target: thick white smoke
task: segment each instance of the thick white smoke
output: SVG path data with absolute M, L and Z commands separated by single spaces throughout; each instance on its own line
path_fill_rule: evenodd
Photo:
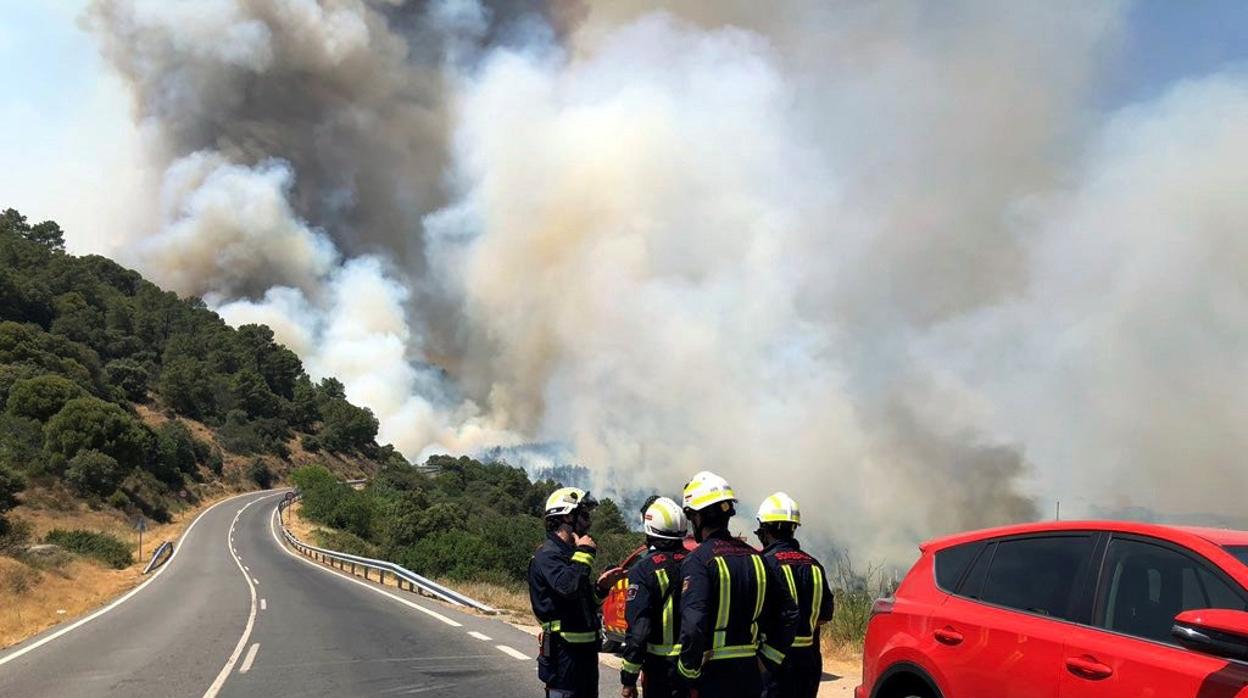
M 216 0 L 193 11 L 133 0 L 98 0 L 92 17 L 108 55 L 133 85 L 142 123 L 159 137 L 151 155 L 165 171 L 160 228 L 132 249 L 138 264 L 162 283 L 210 298 L 231 323 L 266 321 L 317 375 L 336 375 L 383 419 L 383 435 L 410 456 L 536 441 L 566 444 L 605 489 L 676 491 L 692 471 L 709 467 L 732 479 L 747 509 L 776 488 L 795 494 L 807 509 L 808 537 L 845 544 L 855 553 L 904 560 L 917 539 L 957 529 L 1034 517 L 1059 497 L 1074 514 L 1142 506 L 1164 514 L 1238 514 L 1236 457 L 1248 446 L 1235 421 L 1244 411 L 1246 249 L 1235 225 L 1243 219 L 1248 83 L 1239 73 L 1207 77 L 1105 118 L 1094 111 L 1091 91 L 1123 28 L 1123 5 L 1073 8 L 1056 3 L 791 3 L 779 8 L 754 2 L 649 2 L 527 3 Z

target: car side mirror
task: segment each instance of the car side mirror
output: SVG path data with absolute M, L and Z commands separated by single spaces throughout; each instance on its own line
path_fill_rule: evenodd
M 1205 609 L 1184 612 L 1175 617 L 1171 634 L 1180 645 L 1190 650 L 1222 658 L 1244 661 L 1248 661 L 1248 612 L 1220 609 Z

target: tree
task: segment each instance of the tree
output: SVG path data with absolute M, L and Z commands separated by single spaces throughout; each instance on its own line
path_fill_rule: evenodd
M 85 397 L 69 401 L 62 410 L 52 417 L 45 426 L 45 449 L 70 460 L 82 450 L 92 449 L 100 451 L 112 457 L 124 466 L 134 467 L 146 464 L 153 447 L 153 438 L 149 430 L 118 406 L 92 397 Z
M 108 383 L 119 388 L 126 399 L 135 402 L 141 402 L 146 401 L 150 376 L 145 366 L 139 362 L 132 359 L 116 359 L 106 364 L 104 371 L 105 377 Z
M 162 369 L 159 384 L 159 391 L 169 405 L 179 413 L 197 419 L 214 416 L 218 411 L 216 396 L 212 379 L 206 365 L 200 361 L 190 357 L 180 357 L 167 362 Z
M 44 422 L 57 413 L 72 399 L 86 396 L 86 391 L 72 381 L 54 374 L 46 374 L 37 377 L 17 381 L 10 390 L 6 409 L 11 415 L 29 418 Z
M 332 399 L 322 409 L 323 421 L 319 439 L 323 447 L 335 452 L 352 452 L 366 447 L 374 443 L 380 424 L 369 409 L 355 406 L 343 399 Z
M 65 472 L 65 481 L 81 495 L 97 495 L 102 497 L 111 495 L 121 483 L 125 475 L 125 469 L 113 457 L 93 449 L 85 449 L 76 454 L 69 462 Z
M 254 418 L 272 417 L 278 414 L 281 406 L 279 399 L 269 388 L 262 376 L 253 369 L 244 369 L 235 374 L 231 380 L 230 389 L 232 398 L 236 407 L 246 412 L 249 417 Z
M 59 252 L 64 250 L 63 232 L 55 222 L 47 221 L 31 226 L 28 222 L 26 216 L 11 208 L 0 213 L 0 234 L 8 234 L 40 245 L 50 250 Z
M 593 513 L 592 518 L 591 535 L 596 537 L 611 533 L 629 533 L 629 529 L 617 504 L 610 498 L 604 498 Z
M 177 484 L 181 481 L 183 474 L 192 474 L 196 472 L 197 458 L 194 438 L 187 427 L 178 420 L 162 423 L 156 430 L 156 455 L 154 462 L 153 474 L 166 483 Z
M 16 496 L 24 487 L 24 481 L 18 474 L 0 463 L 0 518 L 6 512 L 16 506 L 17 502 Z

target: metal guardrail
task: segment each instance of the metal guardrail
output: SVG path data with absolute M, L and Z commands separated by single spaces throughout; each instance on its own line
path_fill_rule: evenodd
M 496 609 L 437 583 L 391 562 L 358 556 L 313 546 L 301 541 L 290 532 L 285 523 L 285 511 L 296 498 L 282 500 L 278 505 L 279 519 L 282 535 L 291 546 L 304 555 L 347 571 L 348 565 L 352 574 L 356 573 L 357 567 L 362 568 L 365 579 L 369 579 L 369 570 L 376 571 L 380 582 L 384 584 L 387 572 L 394 576 L 399 588 L 420 593 L 457 605 L 469 607 L 488 614 L 499 613 Z
M 143 571 L 144 576 L 153 570 L 166 562 L 168 558 L 161 560 L 162 556 L 169 552 L 169 557 L 172 557 L 173 544 L 169 541 L 164 541 L 155 550 L 148 564 Z

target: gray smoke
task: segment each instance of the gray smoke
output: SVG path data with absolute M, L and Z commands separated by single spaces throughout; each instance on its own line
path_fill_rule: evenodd
M 1248 83 L 1241 74 L 1212 75 L 1106 117 L 1091 109 L 1098 72 L 1119 47 L 1124 4 L 1006 3 L 645 2 L 528 3 L 234 0 L 188 3 L 96 0 L 88 22 L 130 87 L 163 182 L 153 201 L 157 224 L 130 252 L 143 270 L 182 292 L 204 295 L 232 322 L 269 321 L 315 372 L 343 374 L 350 395 L 377 409 L 385 431 L 408 455 L 560 443 L 591 470 L 597 490 L 676 492 L 690 473 L 708 467 L 730 478 L 748 510 L 777 488 L 795 494 L 807 510 L 808 537 L 845 544 L 855 555 L 905 560 L 918 539 L 959 529 L 1034 518 L 1059 497 L 1068 513 L 1137 505 L 1166 514 L 1236 513 L 1245 473 L 1235 462 L 1248 444 L 1236 421 L 1245 408 L 1245 249 L 1235 223 L 1242 220 Z

